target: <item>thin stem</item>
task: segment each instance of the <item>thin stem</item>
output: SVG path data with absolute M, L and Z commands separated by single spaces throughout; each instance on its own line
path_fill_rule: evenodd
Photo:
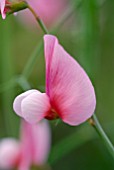
M 41 53 L 42 45 L 43 47 L 43 43 L 41 40 L 36 47 L 34 51 L 30 57 L 30 58 L 27 63 L 22 73 L 23 76 L 26 77 L 27 80 L 29 78 L 32 71 L 37 58 L 37 54 L 40 54 Z M 65 13 L 64 14 L 56 25 L 51 31 L 51 33 L 56 33 L 58 29 L 62 26 L 62 23 L 63 25 L 65 21 L 72 15 L 74 11 L 74 7 L 73 7 L 69 10 L 65 11 Z M 78 3 L 77 7 L 77 9 L 79 5 Z
M 104 142 L 106 146 L 113 158 L 114 158 L 114 147 L 110 140 L 102 128 L 95 114 L 94 114 L 90 120 L 89 118 L 89 122 L 94 128 L 97 132 Z
M 41 56 L 40 55 L 43 44 L 42 40 L 39 44 L 38 42 L 38 44 L 33 52 L 30 57 L 22 73 L 23 76 L 26 77 L 27 80 L 29 78 L 34 66 L 36 62 L 37 56 Z
M 41 40 L 36 47 L 34 51 L 30 57 L 22 73 L 22 77 L 23 75 L 27 80 L 30 77 L 31 73 L 36 62 L 37 56 L 37 54 L 40 54 L 43 44 L 43 43 Z M 54 27 L 51 31 L 51 33 L 55 33 L 64 23 L 73 13 L 74 11 L 74 7 L 72 7 L 72 8 L 66 11 L 65 12 L 61 18 L 60 19 L 58 23 L 57 21 L 56 27 Z M 0 85 L 0 93 L 4 92 L 6 90 L 10 90 L 8 89 L 12 88 L 17 85 L 17 82 L 20 86 L 20 83 L 18 79 L 19 79 L 18 75 L 17 77 L 13 77 L 11 80 Z M 78 9 L 79 5 L 79 3 L 75 8 L 77 7 Z
M 48 31 L 42 20 L 40 18 L 35 12 L 31 6 L 29 5 L 28 4 L 28 8 L 34 16 L 41 28 L 45 34 L 48 34 Z

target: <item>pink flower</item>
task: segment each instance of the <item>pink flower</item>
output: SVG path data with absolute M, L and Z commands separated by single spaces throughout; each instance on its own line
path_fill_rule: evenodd
M 47 26 L 49 26 L 55 23 L 59 17 L 61 17 L 62 14 L 68 6 L 69 3 L 68 0 L 47 0 L 49 1 L 45 0 L 27 0 L 27 1 L 32 8 L 33 8 L 36 13 L 44 22 Z M 32 24 L 32 26 L 34 25 L 36 21 L 35 20 L 30 11 L 25 10 L 20 13 L 19 12 L 20 19 L 24 22 L 22 23 Z
M 55 36 L 49 35 L 45 35 L 44 38 L 45 55 L 46 65 L 46 93 L 42 93 L 37 90 L 30 90 L 16 97 L 13 106 L 16 113 L 27 121 L 31 123 L 36 123 L 44 118 L 51 119 L 61 118 L 64 122 L 70 125 L 78 125 L 82 123 L 92 116 L 94 112 L 96 104 L 96 101 L 94 89 L 90 80 L 85 72 L 81 66 L 68 54 L 58 42 L 57 38 Z
M 0 11 L 3 19 L 5 19 L 6 16 L 5 11 L 5 6 L 6 0 L 0 0 Z
M 50 130 L 48 125 L 46 121 L 43 121 L 36 125 L 33 125 L 33 126 L 29 124 L 24 121 L 22 121 L 21 128 L 20 142 L 15 139 L 11 138 L 7 138 L 0 141 L 0 169 L 6 169 L 15 168 L 19 170 L 30 170 L 31 165 L 34 165 L 39 166 L 46 163 L 44 162 L 46 162 L 50 147 Z

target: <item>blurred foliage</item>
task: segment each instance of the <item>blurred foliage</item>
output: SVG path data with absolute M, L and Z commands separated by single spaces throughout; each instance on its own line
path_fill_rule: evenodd
M 114 143 L 114 103 L 114 61 L 114 21 L 113 17 L 114 5 L 114 1 L 112 0 L 72 0 L 73 9 L 69 14 L 70 17 L 66 17 L 66 21 L 60 23 L 56 34 L 64 48 L 84 67 L 94 84 L 97 97 L 97 107 L 96 112 L 105 130 L 113 143 Z M 43 34 L 40 29 L 30 29 L 26 26 L 22 24 L 18 17 L 10 16 L 4 21 L 0 19 L 0 84 L 6 83 L 7 87 L 6 90 L 2 92 L 0 88 L 0 137 L 13 136 L 18 137 L 19 119 L 13 112 L 12 105 L 13 100 L 16 95 L 23 91 L 22 86 L 29 88 L 27 85 L 28 81 L 32 88 L 44 89 L 45 79 L 45 67 L 43 49 L 38 46 L 41 44 Z M 56 126 L 56 122 L 51 122 L 52 132 L 52 150 L 50 154 L 49 161 L 53 170 L 59 169 L 66 170 L 72 169 L 87 170 L 114 170 L 114 164 L 112 159 L 102 143 L 97 136 L 91 127 L 86 123 L 78 127 L 71 127 L 60 122 Z M 16 84 L 10 88 L 9 80 L 22 73 L 30 57 L 30 56 L 35 59 L 30 69 L 30 74 L 26 75 L 24 71 L 25 80 Z M 57 149 L 61 146 L 60 150 Z

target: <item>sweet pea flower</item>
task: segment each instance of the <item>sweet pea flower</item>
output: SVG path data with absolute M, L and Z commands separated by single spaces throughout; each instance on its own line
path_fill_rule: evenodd
M 31 170 L 31 166 L 33 165 L 37 166 L 35 167 L 41 166 L 46 163 L 46 162 L 50 147 L 50 130 L 47 122 L 45 121 L 43 121 L 36 125 L 31 125 L 24 121 L 22 121 L 21 126 L 21 128 L 20 141 L 16 140 L 17 139 L 10 138 L 2 139 L 0 142 L 0 169 L 9 170 L 15 168 L 18 170 Z
M 30 90 L 21 94 L 15 98 L 13 106 L 15 112 L 20 116 L 30 123 L 36 123 L 45 118 L 52 120 L 55 119 L 60 118 L 66 123 L 70 125 L 78 125 L 84 122 L 91 117 L 94 112 L 96 104 L 96 101 L 94 89 L 91 82 L 89 78 L 83 69 L 64 49 L 59 43 L 56 37 L 51 35 L 45 35 L 44 38 L 45 55 L 46 65 L 46 93 L 41 93 L 40 91 L 36 90 Z
M 67 0 L 47 0 L 49 1 L 45 0 L 26 0 L 27 2 L 33 9 L 36 13 L 44 22 L 47 26 L 53 25 L 60 16 L 61 18 L 62 13 L 65 11 L 68 6 L 70 6 L 69 1 Z M 21 21 L 25 24 L 25 23 L 28 24 L 32 26 L 34 26 L 36 21 L 35 20 L 33 16 L 29 10 L 25 10 L 18 14 L 18 15 Z
M 5 11 L 5 6 L 6 0 L 0 0 L 0 11 L 3 19 L 5 19 L 6 16 Z

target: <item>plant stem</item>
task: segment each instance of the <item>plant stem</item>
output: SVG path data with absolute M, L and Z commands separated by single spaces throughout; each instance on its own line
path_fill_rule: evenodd
M 42 20 L 40 18 L 35 12 L 31 6 L 29 5 L 28 4 L 28 8 L 34 16 L 41 28 L 45 34 L 48 34 L 48 31 Z
M 22 73 L 23 76 L 26 77 L 27 80 L 29 78 L 34 66 L 36 62 L 37 56 L 38 54 L 40 57 L 41 50 L 43 46 L 43 42 L 41 40 L 41 43 L 40 41 L 31 55 L 25 67 L 24 68 L 23 72 Z
M 95 114 L 94 114 L 90 120 L 89 118 L 89 122 L 94 128 L 97 132 L 104 142 L 106 146 L 113 158 L 114 158 L 114 147 L 110 140 L 102 128 Z

